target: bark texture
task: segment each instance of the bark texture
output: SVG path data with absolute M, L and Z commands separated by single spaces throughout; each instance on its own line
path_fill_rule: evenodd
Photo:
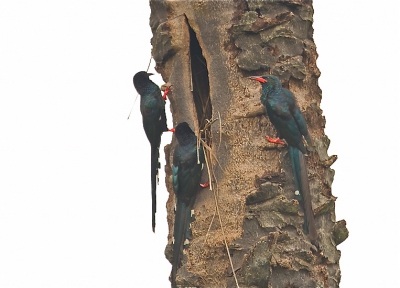
M 344 220 L 336 223 L 335 212 L 335 198 L 330 191 L 335 171 L 329 167 L 336 160 L 336 156 L 328 156 L 329 139 L 324 133 L 325 119 L 320 108 L 321 91 L 318 85 L 319 70 L 316 65 L 317 52 L 312 36 L 313 7 L 311 1 L 169 1 L 156 0 L 150 1 L 151 11 L 150 24 L 153 33 L 152 44 L 152 55 L 156 62 L 156 69 L 163 77 L 164 81 L 173 85 L 169 96 L 174 125 L 185 120 L 198 132 L 212 118 L 220 118 L 212 126 L 205 139 L 213 151 L 209 153 L 210 168 L 214 173 L 212 178 L 213 192 L 207 189 L 199 190 L 195 207 L 195 220 L 192 224 L 192 240 L 183 253 L 182 265 L 178 272 L 177 283 L 185 287 L 236 287 L 235 281 L 223 239 L 227 241 L 238 281 L 240 287 L 339 287 L 340 275 L 339 261 L 341 252 L 335 247 L 346 239 L 348 234 Z M 274 74 L 280 78 L 284 86 L 293 92 L 305 118 L 314 143 L 307 158 L 307 164 L 314 211 L 319 238 L 312 244 L 302 230 L 303 212 L 294 196 L 293 177 L 287 148 L 266 142 L 265 135 L 275 136 L 276 132 L 268 119 L 260 102 L 261 86 L 256 81 L 248 80 L 248 75 Z M 169 228 L 169 242 L 166 248 L 166 256 L 170 259 L 174 213 L 174 195 L 171 182 L 171 161 L 175 142 L 165 147 L 166 157 L 166 182 L 170 196 L 167 204 Z M 216 193 L 224 232 L 216 215 Z

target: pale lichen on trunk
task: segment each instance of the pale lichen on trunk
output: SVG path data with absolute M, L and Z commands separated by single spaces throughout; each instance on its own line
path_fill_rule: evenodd
M 157 71 L 161 73 L 165 81 L 172 84 L 170 96 L 174 125 L 185 120 L 198 132 L 212 118 L 220 118 L 212 127 L 207 141 L 216 157 L 211 166 L 216 175 L 213 179 L 213 191 L 199 190 L 195 207 L 195 220 L 192 224 L 193 239 L 185 250 L 177 281 L 181 286 L 208 287 L 236 287 L 231 266 L 228 259 L 223 240 L 227 241 L 240 287 L 338 287 L 340 279 L 339 259 L 341 254 L 335 247 L 348 237 L 345 222 L 335 222 L 335 198 L 331 193 L 334 171 L 328 167 L 337 159 L 327 154 L 329 140 L 324 133 L 325 119 L 320 108 L 321 94 L 318 84 L 319 71 L 316 65 L 317 52 L 313 40 L 312 20 L 313 10 L 311 1 L 170 1 L 150 0 L 153 55 Z M 310 186 L 314 211 L 319 237 L 313 244 L 302 230 L 303 213 L 294 196 L 293 178 L 287 148 L 266 142 L 265 135 L 276 135 L 275 130 L 266 116 L 260 101 L 261 86 L 245 77 L 270 73 L 278 76 L 285 87 L 294 93 L 305 118 L 314 143 L 307 159 Z M 166 147 L 166 181 L 170 197 L 167 204 L 170 240 L 166 250 L 167 258 L 170 253 L 173 227 L 173 214 L 174 197 L 171 181 L 171 160 L 174 143 Z M 215 203 L 213 193 L 217 193 L 220 212 L 225 232 L 223 236 L 215 212 Z

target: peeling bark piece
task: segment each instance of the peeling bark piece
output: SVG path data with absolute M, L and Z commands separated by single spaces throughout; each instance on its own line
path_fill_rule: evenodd
M 257 106 L 253 107 L 247 111 L 244 111 L 245 113 L 242 111 L 237 111 L 239 112 L 233 115 L 236 119 L 245 118 L 249 118 L 261 116 L 266 114 L 265 109 L 265 108 L 260 105 L 261 106 Z
M 256 186 L 261 188 L 262 183 L 270 182 L 273 183 L 282 183 L 286 182 L 286 176 L 284 172 L 271 173 L 266 171 L 261 177 L 256 176 L 255 178 Z M 274 147 L 276 146 L 275 144 Z
M 259 190 L 253 192 L 246 197 L 246 205 L 249 205 L 257 203 L 264 202 L 277 196 L 281 194 L 280 190 L 279 185 L 271 183 L 272 182 L 265 182 L 267 183 L 262 183 Z
M 336 244 L 337 245 L 338 245 L 347 239 L 349 235 L 349 232 L 346 226 L 346 222 L 345 220 L 341 220 L 337 222 L 336 222 L 333 229 L 333 238 Z
M 278 236 L 278 233 L 269 233 L 274 237 L 263 237 L 260 241 L 256 243 L 249 253 L 244 263 L 243 268 L 243 278 L 245 285 L 255 285 L 258 287 L 267 287 L 270 274 L 270 264 L 271 258 L 275 249 Z
M 291 200 L 290 200 L 283 196 L 281 196 L 276 198 L 271 206 L 272 209 L 276 209 L 278 212 L 286 214 L 297 215 L 298 213 L 299 205 L 298 201 L 293 199 Z
M 321 162 L 321 165 L 325 167 L 329 167 L 335 163 L 338 158 L 338 156 L 337 155 L 334 155 L 330 156 L 328 160 L 324 161 Z
M 327 161 L 329 158 L 327 153 L 328 147 L 329 149 L 330 142 L 329 138 L 324 135 L 320 138 L 316 138 L 313 140 L 313 144 L 315 148 L 315 149 L 318 154 L 320 161 Z
M 269 283 L 270 283 L 271 287 L 325 287 L 322 285 L 317 285 L 316 280 L 310 277 L 310 272 L 305 270 L 295 271 L 279 267 L 273 267 L 272 271 Z
M 305 67 L 304 63 L 302 61 L 302 57 L 301 56 L 297 56 L 295 57 L 291 57 L 286 60 L 279 63 L 278 63 L 272 67 L 271 74 L 279 76 L 282 81 L 287 81 L 292 77 L 300 80 L 304 79 L 306 74 Z
M 253 11 L 249 11 L 243 15 L 241 19 L 237 25 L 233 25 L 232 33 L 248 32 L 252 32 L 257 33 L 261 31 L 283 23 L 284 23 L 293 19 L 294 15 L 292 12 L 285 12 L 280 14 L 273 18 L 263 17 L 259 17 L 257 13 Z
M 336 198 L 333 197 L 322 205 L 314 209 L 314 215 L 316 216 L 321 215 L 325 213 L 329 213 L 333 211 L 334 211 L 335 206 L 335 202 Z

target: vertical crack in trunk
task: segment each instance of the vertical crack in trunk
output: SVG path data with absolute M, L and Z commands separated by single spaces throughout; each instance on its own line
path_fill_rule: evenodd
M 212 108 L 210 96 L 210 92 L 209 77 L 206 60 L 203 55 L 202 50 L 196 36 L 196 34 L 192 28 L 188 25 L 189 29 L 190 39 L 190 47 L 191 75 L 192 79 L 191 88 L 193 94 L 193 98 L 196 110 L 198 123 L 200 130 L 202 130 L 206 124 L 207 120 L 211 120 L 212 114 Z M 207 136 L 206 139 L 210 139 Z M 207 143 L 208 145 L 211 143 Z

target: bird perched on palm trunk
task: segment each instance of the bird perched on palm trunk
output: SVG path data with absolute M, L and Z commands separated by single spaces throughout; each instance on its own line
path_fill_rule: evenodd
M 187 231 L 188 231 L 191 217 L 191 210 L 194 204 L 197 192 L 199 187 L 204 160 L 204 156 L 202 146 L 197 147 L 197 138 L 195 134 L 186 122 L 182 122 L 175 126 L 174 133 L 178 142 L 174 150 L 172 171 L 173 183 L 173 187 L 176 197 L 176 208 L 174 226 L 173 256 L 171 278 L 171 287 L 176 288 L 176 276 L 181 254 L 183 247 Z
M 278 137 L 285 139 L 289 147 L 289 152 L 291 160 L 294 177 L 296 200 L 297 198 L 304 208 L 304 220 L 303 229 L 309 236 L 311 240 L 315 240 L 317 235 L 312 206 L 307 170 L 304 156 L 307 152 L 303 142 L 303 135 L 309 145 L 311 140 L 304 117 L 301 113 L 294 96 L 290 91 L 282 87 L 280 80 L 276 76 L 270 75 L 264 76 L 251 76 L 250 79 L 258 81 L 262 84 L 262 92 L 260 100 L 265 107 L 268 116 L 278 133 Z M 274 139 L 267 137 L 268 141 L 279 144 L 286 144 L 278 138 Z
M 152 230 L 155 231 L 156 196 L 156 189 L 158 173 L 158 169 L 160 168 L 159 159 L 159 150 L 162 132 L 168 131 L 166 121 L 165 106 L 165 102 L 162 97 L 160 88 L 153 82 L 148 77 L 154 74 L 141 71 L 134 75 L 133 80 L 134 87 L 141 96 L 140 109 L 142 116 L 144 130 L 151 146 L 151 180 L 152 210 Z

